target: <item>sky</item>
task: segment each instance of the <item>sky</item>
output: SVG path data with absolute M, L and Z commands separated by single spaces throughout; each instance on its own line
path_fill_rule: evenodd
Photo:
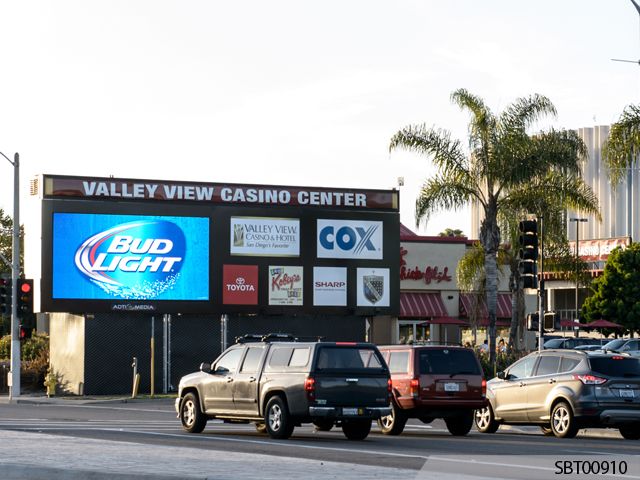
M 468 117 L 450 102 L 450 93 L 462 87 L 481 97 L 496 114 L 518 98 L 536 93 L 549 96 L 559 114 L 536 127 L 573 129 L 614 123 L 626 105 L 640 103 L 640 65 L 610 61 L 614 58 L 640 60 L 640 16 L 629 0 L 449 0 L 325 0 L 321 1 L 281 0 L 152 0 L 97 1 L 85 0 L 0 0 L 0 151 L 9 157 L 20 152 L 20 196 L 27 212 L 29 180 L 39 173 L 230 183 L 384 189 L 400 188 L 402 222 L 422 235 L 435 235 L 447 228 L 460 229 L 471 237 L 469 210 L 439 212 L 417 230 L 413 211 L 420 186 L 434 171 L 429 159 L 410 152 L 388 151 L 389 140 L 401 127 L 422 123 L 444 129 L 466 143 Z M 0 158 L 0 209 L 13 213 L 13 172 L 10 163 Z

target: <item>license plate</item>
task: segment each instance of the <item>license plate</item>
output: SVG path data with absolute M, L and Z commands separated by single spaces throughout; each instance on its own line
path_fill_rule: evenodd
M 634 391 L 632 390 L 620 390 L 620 397 L 625 398 L 634 398 Z
M 444 390 L 448 392 L 457 392 L 460 390 L 459 385 L 458 383 L 445 383 L 444 386 Z
M 342 411 L 343 415 L 348 416 L 357 416 L 362 414 L 362 409 L 354 408 L 343 408 Z

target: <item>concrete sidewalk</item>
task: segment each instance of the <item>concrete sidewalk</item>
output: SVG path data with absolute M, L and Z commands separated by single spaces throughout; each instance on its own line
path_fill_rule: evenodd
M 161 395 L 152 397 L 146 395 L 137 397 L 108 395 L 102 396 L 98 395 L 94 396 L 58 396 L 50 397 L 40 394 L 24 394 L 16 398 L 10 398 L 6 395 L 0 396 L 0 404 L 25 404 L 82 405 L 108 403 L 139 403 L 151 401 L 165 401 L 173 406 L 176 396 Z

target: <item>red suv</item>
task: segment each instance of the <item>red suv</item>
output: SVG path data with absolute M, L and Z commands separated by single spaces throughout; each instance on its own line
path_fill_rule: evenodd
M 473 350 L 457 346 L 433 345 L 395 345 L 378 347 L 389 367 L 393 386 L 392 414 L 378 420 L 382 433 L 396 436 L 402 432 L 409 418 L 417 418 L 426 423 L 430 423 L 436 418 L 443 418 L 450 433 L 457 436 L 466 435 L 472 427 L 474 416 L 474 410 L 482 408 L 488 404 L 486 397 L 486 385 L 481 366 Z

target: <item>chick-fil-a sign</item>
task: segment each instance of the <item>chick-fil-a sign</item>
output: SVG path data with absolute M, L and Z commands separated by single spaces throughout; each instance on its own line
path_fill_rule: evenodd
M 423 269 L 417 266 L 408 268 L 404 256 L 409 252 L 401 246 L 400 248 L 400 280 L 424 280 L 425 284 L 429 285 L 433 281 L 437 283 L 452 281 L 452 277 L 448 274 L 448 267 L 431 266 L 427 266 Z

